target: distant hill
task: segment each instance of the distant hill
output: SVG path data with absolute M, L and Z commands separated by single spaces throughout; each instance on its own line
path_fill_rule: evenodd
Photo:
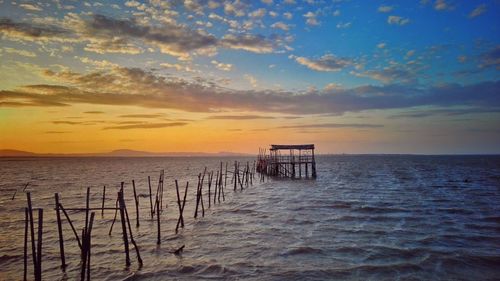
M 98 153 L 79 153 L 59 154 L 53 153 L 43 154 L 17 150 L 8 149 L 0 150 L 0 157 L 163 157 L 167 156 L 174 157 L 189 157 L 212 156 L 251 156 L 251 154 L 238 153 L 228 152 L 208 153 L 202 152 L 152 152 L 140 151 L 125 149 L 114 150 L 110 152 Z

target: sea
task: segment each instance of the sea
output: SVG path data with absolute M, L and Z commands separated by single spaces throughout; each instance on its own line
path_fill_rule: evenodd
M 256 158 L 252 157 L 46 158 L 0 158 L 0 280 L 22 280 L 26 193 L 30 192 L 34 208 L 43 208 L 42 280 L 80 280 L 80 250 L 71 228 L 64 217 L 62 224 L 67 267 L 64 272 L 61 268 L 54 196 L 58 192 L 65 208 L 85 208 L 86 189 L 90 187 L 90 207 L 101 208 L 103 188 L 106 185 L 105 207 L 114 207 L 122 181 L 133 235 L 143 261 L 142 267 L 138 264 L 134 247 L 130 248 L 131 266 L 126 266 L 120 220 L 116 222 L 110 236 L 109 231 L 115 214 L 114 210 L 96 210 L 92 233 L 90 272 L 92 280 L 500 280 L 500 156 L 350 155 L 317 156 L 317 178 L 296 180 L 254 177 L 249 185 L 237 185 L 236 192 L 229 171 L 223 199 L 208 206 L 208 176 L 204 178 L 203 193 L 205 214 L 194 218 L 198 178 L 205 168 L 216 173 L 222 162 L 224 173 L 226 162 L 231 173 L 234 169 L 234 160 L 252 166 Z M 160 225 L 161 244 L 157 245 L 157 220 L 150 215 L 148 175 L 155 195 L 161 170 L 164 170 L 164 194 Z M 176 235 L 175 229 L 179 214 L 175 184 L 178 180 L 181 198 L 189 181 L 184 217 L 185 225 Z M 85 212 L 67 211 L 79 235 L 85 223 Z M 136 226 L 136 215 L 132 184 L 133 179 L 138 193 L 140 227 Z M 28 279 L 33 280 L 33 265 L 31 257 L 31 242 L 28 241 Z M 184 249 L 178 256 L 172 253 L 183 245 Z M 38 222 L 35 214 L 35 231 Z

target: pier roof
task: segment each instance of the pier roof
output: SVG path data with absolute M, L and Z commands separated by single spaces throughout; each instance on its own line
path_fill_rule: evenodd
M 285 150 L 292 149 L 303 150 L 314 149 L 314 144 L 310 144 L 294 145 L 273 145 L 275 144 L 271 145 L 271 150 Z

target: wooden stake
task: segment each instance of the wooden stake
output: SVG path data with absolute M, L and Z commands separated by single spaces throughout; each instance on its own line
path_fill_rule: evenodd
M 35 276 L 35 280 L 40 281 L 42 280 L 42 245 L 43 239 L 42 241 L 43 233 L 43 209 L 39 208 L 41 209 L 38 209 L 38 229 L 37 250 L 37 275 Z
M 121 192 L 118 192 L 118 198 L 119 204 L 120 216 L 122 227 L 122 231 L 124 244 L 126 260 L 126 267 L 130 266 L 129 246 L 126 225 L 126 221 L 124 209 L 124 204 L 123 191 L 119 191 Z
M 186 184 L 184 196 L 182 206 L 182 208 L 180 208 L 180 213 L 178 221 L 177 220 L 176 233 L 177 233 L 179 225 L 179 224 L 182 220 L 182 227 L 184 227 L 183 217 L 183 213 L 185 206 L 187 194 L 189 183 L 188 181 Z M 177 185 L 177 179 L 176 181 L 176 187 Z
M 90 194 L 90 187 L 87 188 L 86 202 L 85 219 L 85 227 L 87 227 L 89 218 L 89 210 Z
M 25 209 L 25 223 L 24 242 L 24 250 L 23 254 L 24 266 L 24 275 L 23 280 L 26 281 L 27 279 L 27 260 L 28 234 L 28 224 L 29 214 L 27 206 Z
M 82 242 L 81 244 L 80 239 L 73 224 L 66 211 L 61 203 L 59 203 L 59 206 L 66 218 L 71 227 L 76 239 L 77 239 L 78 244 L 80 249 L 82 248 Z
M 103 218 L 104 213 L 105 201 L 106 187 L 104 184 L 103 189 L 102 205 L 101 217 L 102 216 Z
M 37 258 L 35 240 L 34 228 L 33 213 L 31 198 L 31 195 L 29 191 L 27 194 L 27 198 L 29 217 L 30 231 L 31 237 L 32 255 L 34 270 L 35 280 L 37 276 Z
M 62 228 L 62 227 L 59 204 L 59 197 L 58 193 L 55 193 L 55 200 L 56 216 L 58 228 L 59 245 L 60 251 L 61 263 L 61 267 L 64 271 L 66 266 L 65 259 L 64 242 Z
M 179 191 L 178 182 L 179 181 L 175 180 L 176 192 L 177 196 L 177 200 L 179 212 L 179 217 L 178 222 L 176 228 L 176 233 L 177 233 L 179 225 L 180 222 L 181 227 L 184 227 L 184 222 L 182 214 L 182 209 L 180 197 Z
M 128 212 L 126 206 L 125 202 L 124 204 L 124 207 L 126 216 L 128 229 L 129 231 L 130 240 L 134 247 L 138 261 L 139 265 L 142 266 L 143 262 L 141 257 L 140 254 L 139 249 L 133 237 L 132 230 L 130 223 Z
M 156 208 L 157 214 L 157 243 L 158 245 L 161 244 L 161 238 L 160 221 L 160 212 L 159 208 Z M 158 198 L 156 198 L 156 204 L 158 205 L 159 201 L 158 203 Z
M 139 200 L 136 193 L 135 182 L 136 181 L 132 180 L 133 188 L 134 197 L 135 201 L 136 213 L 136 227 L 138 227 L 140 226 L 139 217 Z
M 149 191 L 150 207 L 150 211 L 151 219 L 153 219 L 154 211 L 153 211 L 152 194 L 151 185 L 150 176 L 148 176 L 148 181 Z

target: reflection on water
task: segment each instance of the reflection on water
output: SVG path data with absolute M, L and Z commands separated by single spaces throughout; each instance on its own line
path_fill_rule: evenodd
M 316 279 L 379 280 L 383 279 L 470 280 L 494 280 L 500 273 L 500 156 L 326 156 L 318 158 L 318 180 L 289 180 L 258 183 L 242 191 L 233 192 L 231 187 L 226 187 L 226 201 L 211 207 L 204 218 L 193 219 L 196 176 L 205 167 L 216 169 L 221 161 L 233 162 L 235 158 L 104 158 L 66 159 L 0 159 L 0 280 L 22 279 L 22 255 L 25 196 L 21 191 L 12 202 L 13 191 L 21 189 L 27 181 L 36 206 L 45 208 L 43 276 L 45 280 L 76 279 L 79 275 L 79 250 L 69 227 L 65 224 L 66 250 L 68 266 L 65 276 L 59 268 L 58 248 L 53 197 L 54 192 L 60 192 L 64 207 L 83 206 L 87 185 L 92 187 L 92 206 L 99 207 L 103 184 L 107 186 L 107 195 L 115 197 L 121 181 L 126 181 L 125 191 L 130 216 L 135 219 L 130 181 L 134 178 L 140 195 L 141 227 L 134 229 L 134 237 L 141 249 L 144 266 L 139 270 L 131 250 L 132 266 L 126 270 L 119 227 L 115 227 L 111 236 L 107 234 L 114 213 L 108 210 L 103 217 L 97 212 L 93 233 L 92 276 L 95 280 L 117 280 L 211 279 L 291 280 Z M 149 216 L 147 175 L 157 182 L 160 169 L 165 169 L 165 188 L 168 206 L 162 216 L 162 245 L 156 245 L 156 224 Z M 176 235 L 174 231 L 178 213 L 173 179 L 191 182 L 185 212 L 186 228 Z M 171 250 L 183 244 L 187 246 L 181 258 L 171 254 Z M 83 214 L 71 213 L 79 230 L 84 223 Z M 114 198 L 108 197 L 107 206 L 114 205 Z

